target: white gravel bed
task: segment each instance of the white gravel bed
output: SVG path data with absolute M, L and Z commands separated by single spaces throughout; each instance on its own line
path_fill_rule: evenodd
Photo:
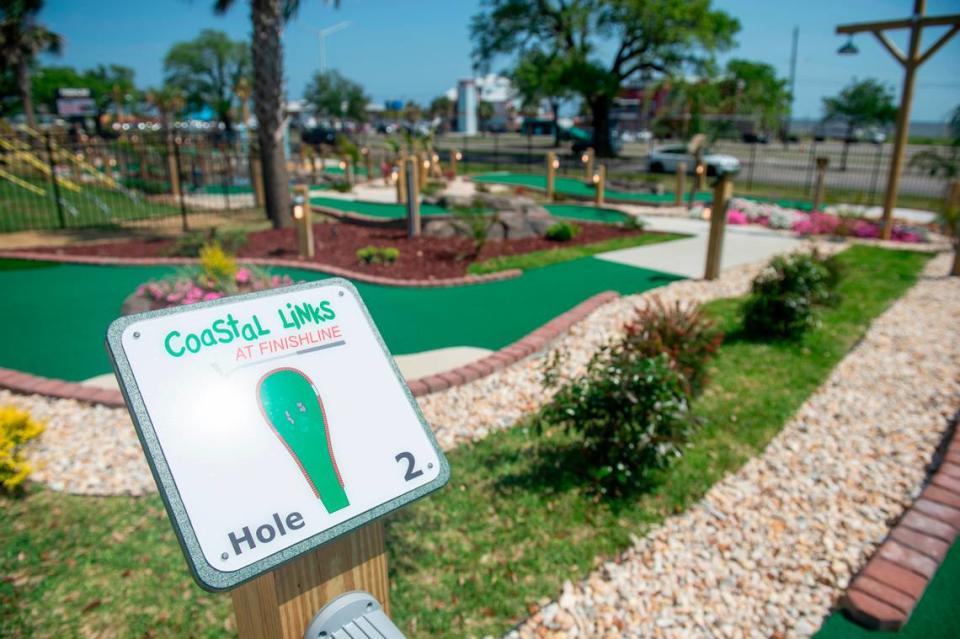
M 605 564 L 579 584 L 566 583 L 558 600 L 548 605 L 506 637 L 806 637 L 814 633 L 850 580 L 886 535 L 889 521 L 898 516 L 917 494 L 928 462 L 951 414 L 960 406 L 960 278 L 945 278 L 951 257 L 943 253 L 928 264 L 922 280 L 874 322 L 864 339 L 835 369 L 826 383 L 806 402 L 762 454 L 711 488 L 703 500 L 681 515 L 672 517 L 634 544 L 621 558 Z

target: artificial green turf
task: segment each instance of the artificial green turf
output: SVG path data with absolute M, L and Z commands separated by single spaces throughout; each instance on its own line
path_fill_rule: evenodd
M 546 176 L 536 174 L 503 173 L 491 173 L 471 176 L 472 181 L 482 183 L 497 183 L 521 186 L 541 190 L 546 190 Z M 608 188 L 604 192 L 605 200 L 647 204 L 669 204 L 674 202 L 674 196 L 672 192 L 667 192 L 660 194 L 626 192 Z M 557 194 L 580 198 L 595 198 L 596 189 L 582 180 L 559 176 L 555 180 L 555 189 Z M 695 197 L 696 201 L 709 202 L 712 198 L 712 192 L 698 192 Z
M 559 246 L 549 249 L 514 255 L 499 256 L 471 264 L 468 268 L 469 273 L 478 275 L 510 269 L 532 269 L 607 252 L 674 240 L 690 236 L 664 233 L 646 233 L 644 234 L 613 238 L 595 243 L 570 246 Z
M 570 204 L 547 204 L 543 206 L 554 216 L 567 219 L 572 219 L 589 222 L 610 223 L 620 223 L 632 217 L 627 214 L 617 210 L 599 207 Z
M 322 206 L 338 210 L 350 212 L 374 218 L 389 219 L 404 219 L 407 214 L 406 206 L 402 204 L 383 203 L 323 197 L 310 197 L 311 205 Z M 450 211 L 438 206 L 429 204 L 421 204 L 420 209 L 421 216 L 450 215 Z
M 451 346 L 471 346 L 494 349 L 503 347 L 594 294 L 607 290 L 629 293 L 646 290 L 679 279 L 671 275 L 591 258 L 586 258 L 525 272 L 521 277 L 505 281 L 454 287 L 430 288 L 387 287 L 361 283 L 357 285 L 393 354 L 404 354 Z M 0 307 L 0 324 L 17 337 L 0 341 L 0 366 L 75 382 L 112 371 L 102 345 L 106 327 L 118 314 L 123 301 L 141 283 L 177 272 L 171 267 L 107 266 L 56 264 L 40 270 L 0 270 L 0 290 L 4 291 L 4 302 Z M 310 281 L 329 277 L 319 272 L 295 269 L 274 269 L 279 273 L 288 273 L 296 280 Z
M 254 189 L 249 184 L 233 184 L 229 185 L 221 184 L 208 184 L 203 187 L 203 192 L 209 194 L 222 194 L 226 193 L 230 195 L 239 194 L 250 194 L 254 192 Z
M 929 255 L 855 246 L 840 256 L 848 271 L 841 306 L 823 311 L 822 326 L 798 342 L 760 343 L 736 335 L 738 300 L 719 300 L 706 309 L 730 334 L 710 368 L 713 382 L 693 406 L 703 423 L 685 454 L 648 493 L 610 502 L 599 499 L 570 468 L 575 463 L 579 442 L 552 428 L 537 436 L 531 418 L 514 428 L 492 433 L 475 444 L 460 446 L 449 455 L 454 477 L 444 490 L 388 518 L 387 535 L 393 617 L 409 637 L 477 637 L 504 634 L 544 598 L 556 597 L 565 580 L 580 580 L 602 560 L 616 555 L 653 524 L 697 501 L 713 483 L 758 453 L 864 333 L 870 322 L 914 282 Z M 158 497 L 69 497 L 30 484 L 27 498 L 0 497 L 0 606 L 0 636 L 173 636 L 234 636 L 229 595 L 209 595 L 193 585 Z M 956 580 L 943 582 L 941 604 L 955 604 Z
M 830 616 L 816 635 L 814 639 L 955 639 L 960 636 L 960 541 L 956 541 L 953 545 L 905 626 L 898 631 L 873 631 L 867 630 L 850 620 L 841 612 L 835 612 Z

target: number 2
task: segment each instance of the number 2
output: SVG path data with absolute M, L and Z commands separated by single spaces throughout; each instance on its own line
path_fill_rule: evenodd
M 406 459 L 407 467 L 404 477 L 405 481 L 410 481 L 424 475 L 422 470 L 415 469 L 416 463 L 413 453 L 407 452 L 401 452 L 395 456 L 395 459 L 398 463 Z

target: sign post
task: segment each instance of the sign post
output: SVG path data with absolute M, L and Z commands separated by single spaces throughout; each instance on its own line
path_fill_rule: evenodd
M 597 172 L 593 177 L 593 182 L 595 186 L 595 205 L 599 207 L 604 205 L 606 170 L 605 164 L 600 164 Z
M 191 571 L 200 586 L 211 591 L 231 590 L 241 637 L 300 638 L 311 619 L 328 601 L 349 590 L 366 590 L 388 606 L 386 557 L 381 517 L 442 487 L 449 480 L 449 466 L 355 288 L 346 279 L 330 279 L 119 318 L 108 327 L 107 346 L 120 386 L 157 485 Z
M 556 170 L 558 167 L 558 161 L 555 152 L 548 152 L 546 155 L 546 195 L 547 201 L 552 202 L 555 198 L 555 182 Z
M 721 269 L 721 261 L 728 204 L 733 192 L 733 184 L 730 175 L 721 173 L 718 178 L 714 188 L 713 200 L 711 210 L 708 243 L 704 279 L 713 280 L 719 277 Z
M 306 259 L 314 257 L 315 251 L 312 216 L 312 211 L 310 203 L 309 189 L 308 185 L 297 185 L 296 190 L 296 198 L 293 209 L 293 214 L 298 241 L 299 257 Z

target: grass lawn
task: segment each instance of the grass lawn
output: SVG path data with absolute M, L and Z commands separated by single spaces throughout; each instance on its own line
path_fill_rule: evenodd
M 737 337 L 737 300 L 719 300 L 706 308 L 730 335 L 712 366 L 712 384 L 694 405 L 704 424 L 685 456 L 662 476 L 655 489 L 633 498 L 607 502 L 596 499 L 564 462 L 576 456 L 577 440 L 554 430 L 535 437 L 531 420 L 450 453 L 453 477 L 447 489 L 390 517 L 387 528 L 394 618 L 411 637 L 474 637 L 501 633 L 529 614 L 530 606 L 556 595 L 565 579 L 581 579 L 602 559 L 628 547 L 631 537 L 702 496 L 712 484 L 759 452 L 867 329 L 868 324 L 915 281 L 928 255 L 855 246 L 840 256 L 849 273 L 841 288 L 843 303 L 824 312 L 822 327 L 797 343 L 760 343 Z M 193 585 L 158 498 L 88 498 L 59 495 L 32 485 L 28 496 L 18 499 L 0 498 L 0 575 L 0 636 L 56 635 L 65 637 L 112 632 L 124 635 L 223 636 L 231 629 L 229 596 L 206 594 Z
M 687 236 L 678 234 L 660 233 L 646 233 L 638 236 L 615 238 L 595 243 L 576 246 L 565 246 L 517 255 L 499 256 L 480 262 L 471 263 L 468 269 L 469 273 L 477 275 L 510 269 L 531 269 L 589 256 L 604 252 L 680 239 Z

